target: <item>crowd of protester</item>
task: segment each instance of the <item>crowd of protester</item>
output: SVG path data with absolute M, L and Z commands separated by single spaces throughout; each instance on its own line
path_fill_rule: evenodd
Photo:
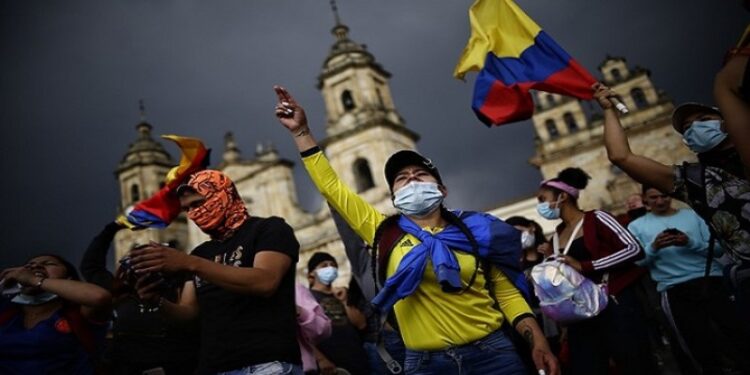
M 447 209 L 448 185 L 430 159 L 410 149 L 397 152 L 386 161 L 384 172 L 397 215 L 386 216 L 350 189 L 339 178 L 315 140 L 303 109 L 285 89 L 277 86 L 276 116 L 295 142 L 308 175 L 330 207 L 353 274 L 347 287 L 334 287 L 340 262 L 331 254 L 317 251 L 307 260 L 307 286 L 294 281 L 300 246 L 291 227 L 280 217 L 251 217 L 231 180 L 219 171 L 205 170 L 193 174 L 176 192 L 187 217 L 211 238 L 188 253 L 160 243 L 135 244 L 113 273 L 104 265 L 115 234 L 124 227 L 115 222 L 106 225 L 84 252 L 79 271 L 68 261 L 54 254 L 41 254 L 0 272 L 0 374 L 381 374 L 500 374 L 645 375 L 661 373 L 663 364 L 656 347 L 667 341 L 682 374 L 750 374 L 750 125 L 748 51 L 741 42 L 716 76 L 713 95 L 718 107 L 694 103 L 680 104 L 672 114 L 672 124 L 699 161 L 671 167 L 632 152 L 615 108 L 615 93 L 599 82 L 591 88 L 604 114 L 604 143 L 610 161 L 642 185 L 642 194 L 628 197 L 626 214 L 615 217 L 600 209 L 584 210 L 577 204 L 592 177 L 579 168 L 567 168 L 539 185 L 537 211 L 542 218 L 559 223 L 549 236 L 536 221 L 518 216 L 501 220 L 485 213 Z M 671 199 L 680 200 L 690 207 L 675 209 Z

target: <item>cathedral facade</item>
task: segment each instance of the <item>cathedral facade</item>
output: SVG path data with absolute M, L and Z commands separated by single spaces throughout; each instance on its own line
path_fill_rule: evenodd
M 332 165 L 344 182 L 385 214 L 395 213 L 382 172 L 387 157 L 399 149 L 415 149 L 419 136 L 406 126 L 393 101 L 389 85 L 390 75 L 364 46 L 351 40 L 348 35 L 349 29 L 338 21 L 332 32 L 336 39 L 318 77 L 318 84 L 326 109 L 326 137 L 320 142 Z M 541 92 L 535 96 L 537 106 L 533 120 L 536 133 L 536 152 L 530 163 L 539 168 L 545 180 L 568 166 L 581 167 L 593 177 L 591 184 L 582 195 L 581 204 L 584 209 L 601 208 L 620 213 L 626 197 L 639 191 L 639 187 L 623 173 L 610 164 L 603 147 L 601 114 L 585 108 L 583 103 L 575 99 Z M 334 254 L 341 266 L 341 281 L 346 280 L 349 270 L 343 248 L 326 204 L 309 213 L 300 207 L 292 174 L 293 163 L 279 155 L 272 145 L 259 145 L 251 158 L 244 157 L 231 133 L 227 133 L 221 163 L 216 167 L 232 179 L 251 213 L 260 217 L 281 216 L 292 226 L 301 245 L 301 253 L 297 268 L 300 280 L 305 278 L 307 260 L 316 250 Z M 621 117 L 634 151 L 668 164 L 689 160 L 692 155 L 671 127 L 670 117 L 673 107 L 671 100 L 653 86 L 647 70 L 640 68 L 629 69 L 624 59 L 608 57 L 599 67 L 604 83 L 610 86 L 630 109 L 630 113 Z M 115 172 L 120 186 L 120 211 L 158 191 L 167 172 L 176 162 L 151 135 L 152 126 L 143 121 L 137 125 L 138 137 L 130 146 Z M 182 215 L 165 230 L 120 231 L 115 238 L 116 260 L 127 253 L 134 245 L 152 241 L 168 243 L 187 252 L 208 238 Z M 528 197 L 488 211 L 503 219 L 518 214 L 536 220 L 551 232 L 552 224 L 536 215 L 534 191 Z

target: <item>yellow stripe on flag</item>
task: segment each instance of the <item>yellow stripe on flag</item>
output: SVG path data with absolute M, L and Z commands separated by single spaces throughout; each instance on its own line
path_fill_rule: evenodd
M 523 51 L 534 44 L 536 37 L 541 30 L 539 26 L 511 0 L 477 0 L 469 10 L 469 15 L 471 27 L 471 35 L 454 71 L 454 77 L 462 80 L 468 71 L 478 71 L 482 69 L 488 52 L 492 52 L 498 57 L 519 57 Z

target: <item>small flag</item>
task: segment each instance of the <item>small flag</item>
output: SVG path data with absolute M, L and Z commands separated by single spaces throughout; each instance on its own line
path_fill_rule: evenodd
M 472 108 L 480 120 L 487 125 L 499 125 L 531 118 L 534 106 L 529 90 L 534 89 L 567 95 L 582 99 L 593 99 L 591 86 L 596 82 L 593 76 L 567 53 L 511 0 L 477 0 L 469 10 L 471 36 L 454 71 L 454 77 L 463 79 L 467 71 L 479 71 L 475 84 L 472 104 Z
M 155 228 L 165 228 L 179 215 L 180 211 L 179 199 L 176 193 L 177 187 L 186 182 L 193 173 L 205 169 L 209 163 L 210 150 L 205 148 L 204 144 L 199 139 L 174 135 L 166 135 L 161 137 L 174 141 L 181 150 L 182 154 L 179 165 L 171 169 L 167 174 L 164 185 L 158 192 L 148 199 L 138 203 L 117 218 L 117 222 L 133 230 L 150 227 Z

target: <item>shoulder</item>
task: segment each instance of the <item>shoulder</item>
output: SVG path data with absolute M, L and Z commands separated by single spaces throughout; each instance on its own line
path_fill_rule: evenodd
M 608 224 L 613 222 L 619 224 L 614 216 L 609 212 L 597 209 L 597 210 L 588 211 L 586 214 L 588 216 L 592 219 L 595 219 L 600 222 L 604 223 L 608 223 Z
M 255 217 L 255 225 L 258 225 L 259 229 L 285 229 L 292 230 L 292 228 L 283 218 L 275 216 L 265 218 Z
M 594 221 L 596 226 L 600 229 L 606 230 L 612 232 L 618 232 L 625 229 L 614 217 L 614 216 L 607 212 L 602 210 L 594 210 L 587 212 L 587 214 L 590 220 Z
M 647 225 L 648 220 L 649 222 L 652 218 L 653 214 L 649 213 L 646 214 L 630 222 L 627 227 L 630 230 L 637 230 L 641 228 L 646 225 Z

